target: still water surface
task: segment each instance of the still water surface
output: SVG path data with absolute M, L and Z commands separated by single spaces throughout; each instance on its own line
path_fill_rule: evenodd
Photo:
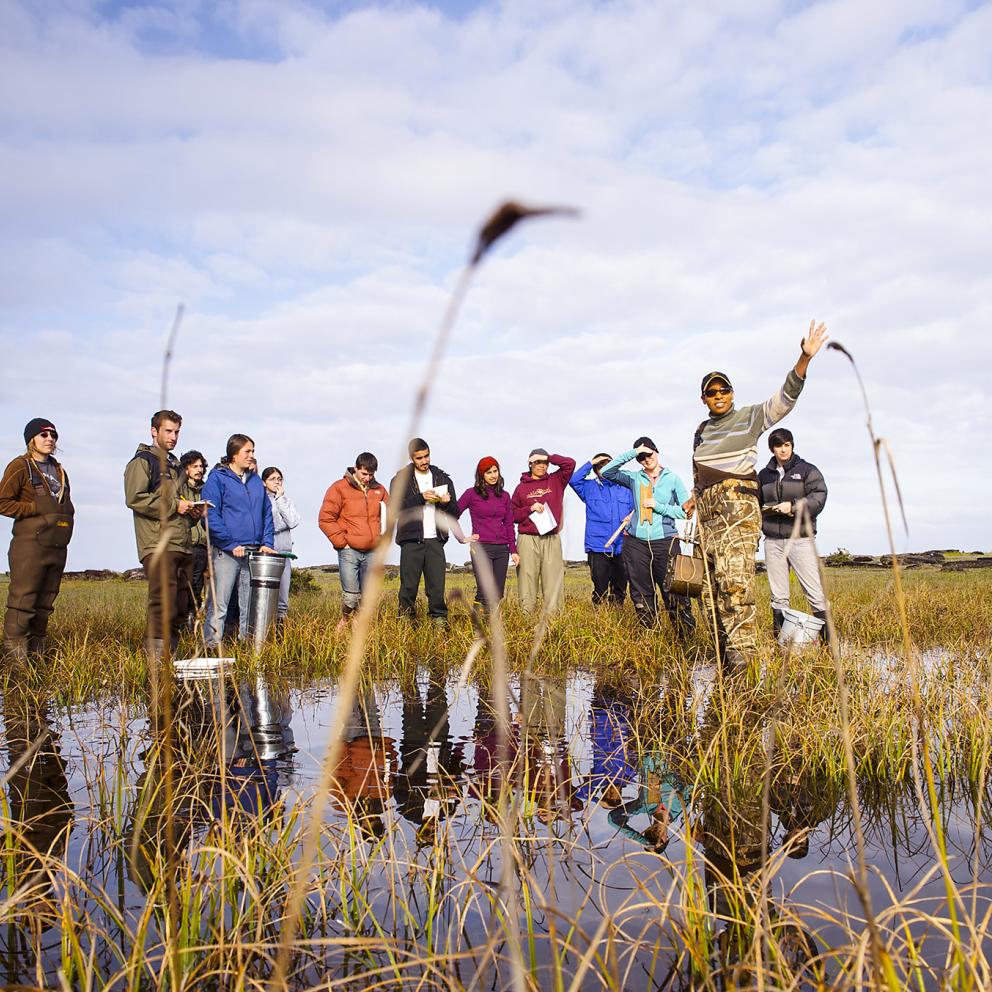
M 606 914 L 615 914 L 632 935 L 653 927 L 657 915 L 650 898 L 665 902 L 702 855 L 709 864 L 706 880 L 715 931 L 728 910 L 716 874 L 748 876 L 760 869 L 765 828 L 773 867 L 768 893 L 772 914 L 785 905 L 799 914 L 818 953 L 849 940 L 863 916 L 847 876 L 855 850 L 852 818 L 845 789 L 814 772 L 776 775 L 770 784 L 765 822 L 763 766 L 757 761 L 735 771 L 734 799 L 720 802 L 657 747 L 642 715 L 644 701 L 577 671 L 563 680 L 534 679 L 511 687 L 512 734 L 506 744 L 517 800 L 529 829 L 522 845 L 534 883 L 546 900 L 532 911 L 531 928 L 546 934 L 554 914 L 592 933 Z M 373 873 L 367 881 L 368 899 L 382 919 L 395 919 L 395 937 L 421 942 L 428 915 L 436 932 L 458 933 L 463 946 L 483 946 L 494 933 L 490 901 L 477 895 L 479 888 L 498 891 L 502 870 L 497 828 L 487 802 L 499 790 L 501 745 L 488 692 L 422 670 L 410 684 L 382 683 L 364 692 L 346 718 L 345 743 L 324 817 L 342 822 L 347 807 L 367 849 L 388 844 L 392 861 L 404 864 L 404 913 L 396 915 L 397 877 Z M 164 824 L 161 805 L 136 799 L 149 793 L 151 723 L 147 712 L 110 702 L 69 711 L 36 711 L 11 696 L 3 701 L 9 823 L 20 824 L 21 838 L 43 851 L 54 845 L 76 878 L 50 876 L 51 897 L 67 894 L 93 919 L 107 918 L 93 949 L 113 969 L 105 938 L 115 930 L 99 902 L 105 897 L 127 921 L 137 921 L 152 882 L 151 868 L 135 851 Z M 335 682 L 282 691 L 259 678 L 236 686 L 209 680 L 177 684 L 177 761 L 206 770 L 198 800 L 175 809 L 179 846 L 201 839 L 221 814 L 260 818 L 313 795 L 338 698 Z M 910 781 L 896 785 L 861 784 L 870 890 L 877 911 L 914 893 L 917 909 L 947 912 L 925 816 Z M 977 870 L 982 911 L 991 879 L 988 841 L 975 845 L 975 801 L 968 789 L 948 781 L 941 784 L 942 813 L 955 881 L 966 888 Z M 62 950 L 58 926 L 30 935 L 21 921 L 1 928 L 0 979 L 6 986 L 40 974 L 54 982 Z M 417 885 L 416 871 L 436 857 L 439 834 L 449 852 L 445 885 L 469 884 L 476 897 L 450 901 L 438 911 Z M 630 954 L 628 988 L 679 987 L 680 965 L 667 969 L 649 953 Z M 707 734 L 707 685 L 703 678 L 688 706 L 699 734 Z M 331 910 L 325 922 L 328 937 L 349 935 L 348 914 Z M 946 949 L 936 934 L 926 946 L 937 975 Z M 348 966 L 330 952 L 309 978 Z M 678 938 L 669 934 L 672 963 L 678 959 Z M 488 986 L 504 984 L 495 973 Z M 124 843 L 106 843 L 112 833 Z

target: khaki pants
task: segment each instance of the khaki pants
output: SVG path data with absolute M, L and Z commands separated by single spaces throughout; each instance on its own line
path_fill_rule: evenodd
M 765 537 L 765 558 L 773 610 L 782 610 L 790 607 L 790 587 L 789 572 L 790 566 L 795 573 L 814 613 L 826 611 L 826 599 L 821 583 L 815 544 L 812 538 L 796 538 L 786 552 L 790 540 Z
M 518 579 L 519 600 L 522 610 L 532 612 L 536 607 L 539 593 L 543 595 L 548 612 L 558 612 L 564 607 L 564 563 L 560 535 L 552 534 L 541 536 L 520 534 L 517 542 L 520 561 L 517 573 Z

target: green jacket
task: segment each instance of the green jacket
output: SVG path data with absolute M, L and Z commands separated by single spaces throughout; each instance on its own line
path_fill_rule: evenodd
M 191 535 L 191 542 L 193 546 L 206 546 L 207 542 L 206 525 L 206 514 L 200 520 L 190 521 Z M 203 481 L 199 486 L 195 486 L 184 476 L 179 488 L 179 494 L 181 498 L 191 502 L 198 502 L 202 497 Z
M 155 550 L 160 536 L 160 509 L 163 499 L 166 505 L 165 527 L 168 537 L 166 550 L 182 553 L 191 553 L 190 520 L 177 512 L 178 498 L 177 492 L 180 470 L 178 460 L 169 453 L 158 487 L 153 487 L 153 475 L 159 474 L 153 469 L 149 458 L 142 453 L 147 452 L 154 458 L 158 458 L 158 451 L 149 445 L 140 444 L 124 471 L 125 504 L 132 510 L 138 555 L 141 561 Z

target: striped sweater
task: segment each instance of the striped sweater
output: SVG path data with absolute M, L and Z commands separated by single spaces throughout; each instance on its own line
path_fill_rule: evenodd
M 694 490 L 697 495 L 710 486 L 725 478 L 756 479 L 757 441 L 763 433 L 786 416 L 795 405 L 806 381 L 792 369 L 788 374 L 782 388 L 762 404 L 757 404 L 731 410 L 719 416 L 711 414 L 697 432 L 693 456 Z

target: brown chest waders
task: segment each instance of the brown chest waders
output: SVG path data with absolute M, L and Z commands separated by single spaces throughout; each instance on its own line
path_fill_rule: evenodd
M 74 523 L 74 509 L 70 496 L 68 479 L 61 467 L 62 483 L 59 499 L 53 496 L 45 478 L 34 466 L 30 458 L 25 458 L 35 501 L 35 514 L 15 519 L 8 556 L 10 579 L 4 629 L 4 644 L 16 654 L 23 655 L 27 649 L 26 639 L 31 638 L 31 650 L 43 652 L 49 618 L 59 591 Z

